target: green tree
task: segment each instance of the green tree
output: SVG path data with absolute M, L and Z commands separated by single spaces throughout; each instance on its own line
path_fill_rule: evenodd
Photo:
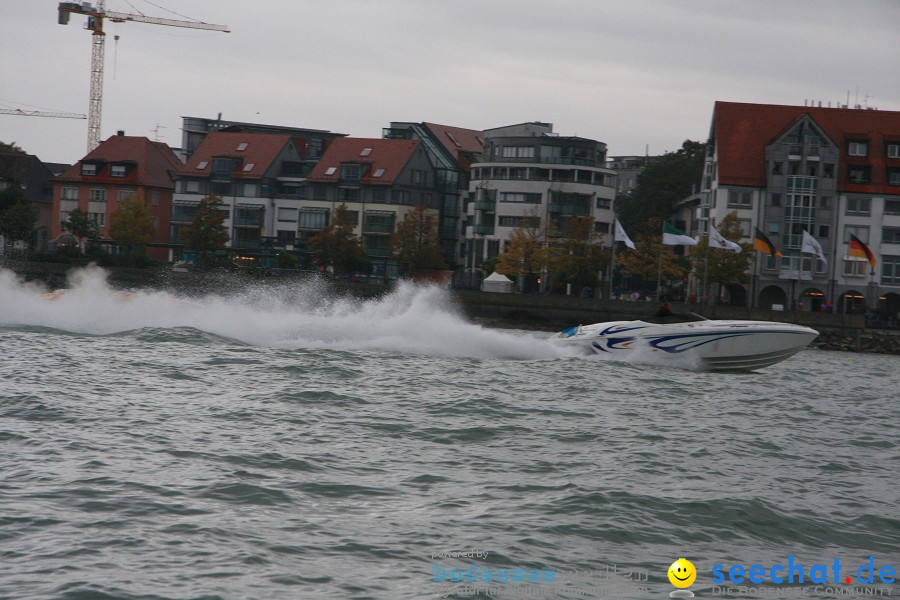
M 406 214 L 405 218 L 397 225 L 392 237 L 392 244 L 397 259 L 402 262 L 408 264 L 411 270 L 424 269 L 442 269 L 446 267 L 439 238 L 437 219 L 432 215 L 428 213 L 424 205 L 418 205 Z
M 640 278 L 646 288 L 655 287 L 659 275 L 664 282 L 673 279 L 683 279 L 687 271 L 681 260 L 673 251 L 672 246 L 662 244 L 662 221 L 658 219 L 650 219 L 643 227 L 639 228 L 633 239 L 635 246 L 635 250 L 625 250 L 617 255 L 617 262 L 618 266 L 631 274 Z
M 617 199 L 619 219 L 628 231 L 634 230 L 653 218 L 663 220 L 672 215 L 675 204 L 691 194 L 694 186 L 701 181 L 706 146 L 702 143 L 686 140 L 678 151 L 666 154 L 649 163 L 639 175 L 635 187 L 630 194 L 621 195 Z
M 99 228 L 97 224 L 87 213 L 79 208 L 76 208 L 69 213 L 69 217 L 67 221 L 62 222 L 62 227 L 73 235 L 78 240 L 80 252 L 84 255 L 85 249 L 85 240 L 95 242 L 100 239 Z
M 36 233 L 35 224 L 37 220 L 37 212 L 27 201 L 23 199 L 0 210 L 0 236 L 3 236 L 9 242 L 22 241 L 29 245 L 33 242 Z
M 320 264 L 330 268 L 336 275 L 362 272 L 368 273 L 372 268 L 359 239 L 353 232 L 355 226 L 352 222 L 346 204 L 341 204 L 336 209 L 327 227 L 309 240 L 309 246 L 311 251 L 316 257 Z
M 566 221 L 562 227 L 562 238 L 555 244 L 550 261 L 554 281 L 570 284 L 577 290 L 586 287 L 594 288 L 599 285 L 598 273 L 609 259 L 609 253 L 602 248 L 594 228 L 594 220 L 590 217 L 577 217 Z
M 116 210 L 110 216 L 109 235 L 117 244 L 125 246 L 127 255 L 131 256 L 134 248 L 146 246 L 152 240 L 156 233 L 153 217 L 145 204 L 143 191 L 139 190 L 136 194 L 130 195 L 118 202 Z
M 215 195 L 211 195 L 202 199 L 199 204 L 191 225 L 185 229 L 184 234 L 189 243 L 190 247 L 198 252 L 198 257 L 197 261 L 200 266 L 208 266 L 215 252 L 224 248 L 230 237 L 223 224 L 227 214 L 222 210 L 223 204 L 222 197 Z
M 26 154 L 26 152 L 14 142 L 10 143 L 0 142 L 0 152 L 9 152 L 19 154 Z
M 740 244 L 743 252 L 739 253 L 717 248 L 709 248 L 709 236 L 704 236 L 691 252 L 691 260 L 696 276 L 706 283 L 717 283 L 723 286 L 730 283 L 747 283 L 749 279 L 749 270 L 753 255 L 750 244 Z M 724 217 L 717 227 L 720 234 L 727 240 L 739 243 L 742 233 L 738 216 L 735 210 Z

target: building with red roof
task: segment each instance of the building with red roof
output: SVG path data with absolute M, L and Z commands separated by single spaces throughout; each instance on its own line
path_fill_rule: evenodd
M 240 251 L 254 261 L 258 255 L 268 254 L 267 249 L 276 245 L 291 246 L 295 243 L 297 206 L 307 169 L 302 153 L 303 147 L 293 135 L 273 133 L 248 133 L 237 131 L 214 131 L 205 135 L 179 172 L 172 213 L 172 242 L 183 247 L 185 243 L 183 231 L 193 220 L 201 199 L 213 195 L 220 196 L 227 215 L 224 225 L 230 235 L 229 248 Z
M 438 216 L 441 203 L 437 174 L 423 141 L 410 139 L 378 139 L 345 137 L 333 140 L 307 179 L 308 193 L 300 204 L 298 241 L 304 242 L 324 228 L 336 207 L 345 203 L 356 227 L 355 232 L 361 236 L 364 248 L 373 263 L 375 277 L 396 278 L 398 265 L 389 260 L 392 255 L 391 236 L 398 224 L 413 207 L 423 205 L 434 216 Z
M 707 157 L 696 216 L 701 234 L 733 211 L 738 214 L 746 241 L 751 241 L 757 228 L 773 242 L 783 256 L 757 256 L 752 268 L 753 283 L 748 287 L 733 284 L 727 292 L 734 303 L 766 307 L 777 306 L 816 310 L 824 303 L 835 303 L 839 310 L 900 309 L 900 112 L 841 107 L 793 106 L 716 102 L 710 132 Z M 865 260 L 848 254 L 851 234 L 863 241 L 876 256 L 876 270 Z M 824 252 L 824 261 L 803 250 L 803 231 L 816 238 Z
M 170 258 L 167 250 L 174 181 L 173 176 L 181 167 L 181 163 L 170 147 L 164 143 L 152 141 L 145 137 L 127 136 L 121 131 L 103 142 L 77 163 L 65 169 L 53 179 L 53 202 L 51 232 L 51 241 L 59 243 L 62 237 L 67 235 L 62 226 L 74 209 L 78 208 L 87 213 L 99 227 L 101 238 L 109 244 L 115 243 L 109 238 L 108 229 L 110 215 L 116 210 L 118 202 L 129 196 L 142 194 L 153 218 L 157 233 L 147 251 L 148 256 L 162 260 Z
M 383 129 L 383 137 L 390 139 L 405 139 L 421 141 L 435 170 L 435 188 L 439 198 L 439 228 L 445 261 L 452 266 L 462 261 L 462 204 L 467 193 L 472 164 L 481 161 L 484 140 L 482 131 L 432 123 L 392 122 L 389 128 Z

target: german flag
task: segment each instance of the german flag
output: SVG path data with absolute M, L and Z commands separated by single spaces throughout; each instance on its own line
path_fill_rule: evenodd
M 776 249 L 774 245 L 765 234 L 764 234 L 757 228 L 755 228 L 754 250 L 772 255 L 772 256 L 779 257 L 783 255 Z
M 877 263 L 874 255 L 865 243 L 864 243 L 854 235 L 850 234 L 849 249 L 848 255 L 867 259 L 872 268 L 874 269 Z

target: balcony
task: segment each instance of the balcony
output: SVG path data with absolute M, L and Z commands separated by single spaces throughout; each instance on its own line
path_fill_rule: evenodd
M 236 216 L 233 225 L 237 227 L 263 227 L 263 220 L 261 216 L 245 217 L 247 216 Z
M 496 203 L 495 199 L 490 201 L 477 201 L 473 204 L 475 205 L 475 210 L 478 210 L 490 212 L 496 212 Z
M 473 233 L 476 235 L 494 235 L 495 229 L 494 225 L 473 225 Z

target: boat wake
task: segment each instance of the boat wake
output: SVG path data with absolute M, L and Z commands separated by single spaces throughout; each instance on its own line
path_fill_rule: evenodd
M 147 290 L 131 293 L 109 287 L 104 269 L 92 266 L 72 271 L 67 289 L 53 293 L 35 284 L 21 282 L 8 270 L 0 271 L 0 326 L 34 326 L 90 335 L 109 335 L 149 328 L 167 329 L 189 328 L 252 345 L 289 349 L 314 348 L 341 350 L 393 352 L 464 358 L 534 360 L 574 356 L 575 350 L 556 347 L 545 339 L 546 335 L 490 329 L 466 321 L 444 289 L 403 283 L 381 298 L 366 300 L 334 296 L 324 282 L 314 279 L 286 284 L 242 285 L 240 289 L 194 297 L 182 296 L 167 291 Z

